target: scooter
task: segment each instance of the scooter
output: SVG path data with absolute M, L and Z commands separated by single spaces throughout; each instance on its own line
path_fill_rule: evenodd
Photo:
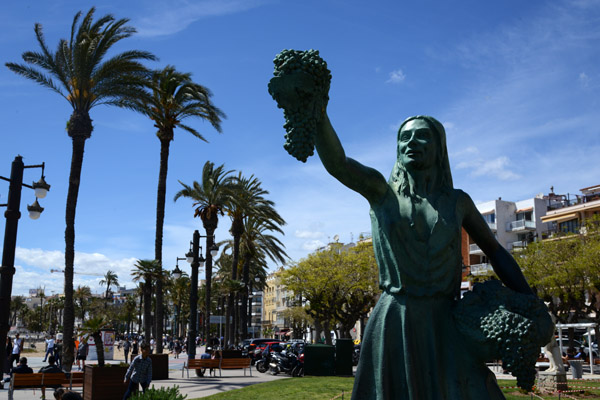
M 255 366 L 258 372 L 265 373 L 269 370 L 270 358 L 269 351 L 265 351 L 261 353 L 263 354 L 256 354 L 255 352 Z
M 283 351 L 279 353 L 273 353 L 270 360 L 269 367 L 270 372 L 275 375 L 279 373 L 285 373 L 292 376 L 292 372 L 299 363 L 298 356 L 292 352 Z

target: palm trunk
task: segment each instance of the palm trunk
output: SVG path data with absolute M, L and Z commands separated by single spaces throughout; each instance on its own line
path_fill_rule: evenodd
M 152 333 L 151 309 L 152 303 L 151 299 L 152 295 L 152 291 L 151 286 L 149 281 L 145 281 L 143 286 L 144 300 L 144 340 L 149 344 Z
M 88 115 L 79 115 L 74 112 L 71 117 L 69 129 L 69 134 L 72 138 L 72 155 L 69 179 L 69 183 L 66 206 L 65 248 L 64 291 L 65 298 L 64 307 L 63 336 L 64 340 L 63 353 L 62 357 L 64 368 L 69 373 L 74 360 L 74 322 L 75 314 L 73 300 L 73 284 L 74 268 L 75 246 L 75 218 L 85 145 L 85 141 L 91 134 L 92 129 L 91 122 Z M 81 118 L 85 121 L 77 121 L 77 118 Z
M 238 265 L 239 259 L 239 250 L 240 236 L 234 234 L 234 242 L 232 262 L 232 280 L 235 281 L 237 280 Z M 230 316 L 234 316 L 234 307 L 235 296 L 234 292 L 230 292 L 228 300 L 227 321 L 229 321 Z M 234 344 L 235 338 L 235 317 L 232 322 L 229 326 L 228 337 L 228 341 L 230 344 Z
M 248 338 L 248 299 L 249 279 L 250 257 L 247 253 L 244 258 L 243 270 L 242 277 L 245 288 L 241 295 L 240 318 L 241 336 L 242 340 Z
M 105 365 L 104 350 L 101 334 L 100 332 L 96 332 L 92 334 L 96 348 L 97 357 L 98 365 L 99 367 L 103 367 Z
M 162 273 L 162 248 L 165 211 L 166 183 L 167 179 L 169 150 L 171 133 L 169 139 L 161 139 L 159 177 L 157 193 L 156 220 L 155 247 L 155 258 L 159 263 Z M 163 331 L 163 312 L 164 308 L 163 301 L 163 282 L 159 279 L 156 283 L 156 342 L 157 340 L 156 349 L 157 353 L 162 353 L 163 349 L 162 341 Z

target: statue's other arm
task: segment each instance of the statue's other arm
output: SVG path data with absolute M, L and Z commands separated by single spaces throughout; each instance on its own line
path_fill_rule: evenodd
M 385 193 L 387 189 L 387 183 L 384 177 L 375 169 L 367 167 L 348 157 L 346 157 L 345 152 L 331 124 L 326 112 L 325 111 L 317 127 L 317 134 L 315 140 L 316 148 L 319 156 L 324 166 L 329 173 L 347 187 L 361 194 L 371 203 L 377 202 Z
M 463 226 L 469 235 L 486 255 L 489 259 L 497 275 L 506 286 L 518 292 L 526 294 L 533 294 L 531 289 L 522 273 L 520 268 L 508 251 L 499 244 L 483 218 L 468 195 L 463 193 L 463 198 L 461 202 L 464 214 L 463 219 Z

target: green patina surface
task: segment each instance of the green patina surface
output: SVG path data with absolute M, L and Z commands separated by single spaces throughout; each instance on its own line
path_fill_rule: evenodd
M 453 187 L 446 145 L 446 134 L 443 125 L 430 116 L 409 117 L 400 127 L 397 138 L 397 159 L 389 179 L 385 179 L 379 172 L 347 157 L 326 112 L 331 75 L 316 51 L 305 52 L 285 50 L 275 58 L 275 75 L 269 85 L 269 92 L 285 112 L 286 149 L 302 162 L 313 153 L 313 143 L 326 170 L 344 185 L 364 196 L 370 205 L 373 245 L 379 269 L 379 281 L 383 294 L 372 312 L 364 335 L 360 361 L 352 395 L 353 399 L 504 399 L 493 375 L 485 365 L 485 358 L 502 356 L 519 377 L 519 383 L 527 388 L 533 384 L 531 363 L 513 362 L 523 357 L 530 359 L 551 338 L 553 327 L 545 307 L 533 294 L 514 259 L 497 241 L 468 195 Z M 462 227 L 486 254 L 505 287 L 498 283 L 484 284 L 465 300 L 459 300 L 462 263 L 461 246 Z

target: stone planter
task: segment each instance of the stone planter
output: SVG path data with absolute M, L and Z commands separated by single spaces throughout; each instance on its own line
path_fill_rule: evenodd
M 84 400 L 110 400 L 121 399 L 127 390 L 128 383 L 124 383 L 124 378 L 128 368 L 115 365 L 107 365 L 100 367 L 96 365 L 86 365 L 84 371 L 84 377 L 83 394 Z
M 161 354 L 150 354 L 149 356 L 152 361 L 152 380 L 162 380 L 169 379 L 169 361 L 168 357 L 169 357 L 168 353 L 163 353 Z

